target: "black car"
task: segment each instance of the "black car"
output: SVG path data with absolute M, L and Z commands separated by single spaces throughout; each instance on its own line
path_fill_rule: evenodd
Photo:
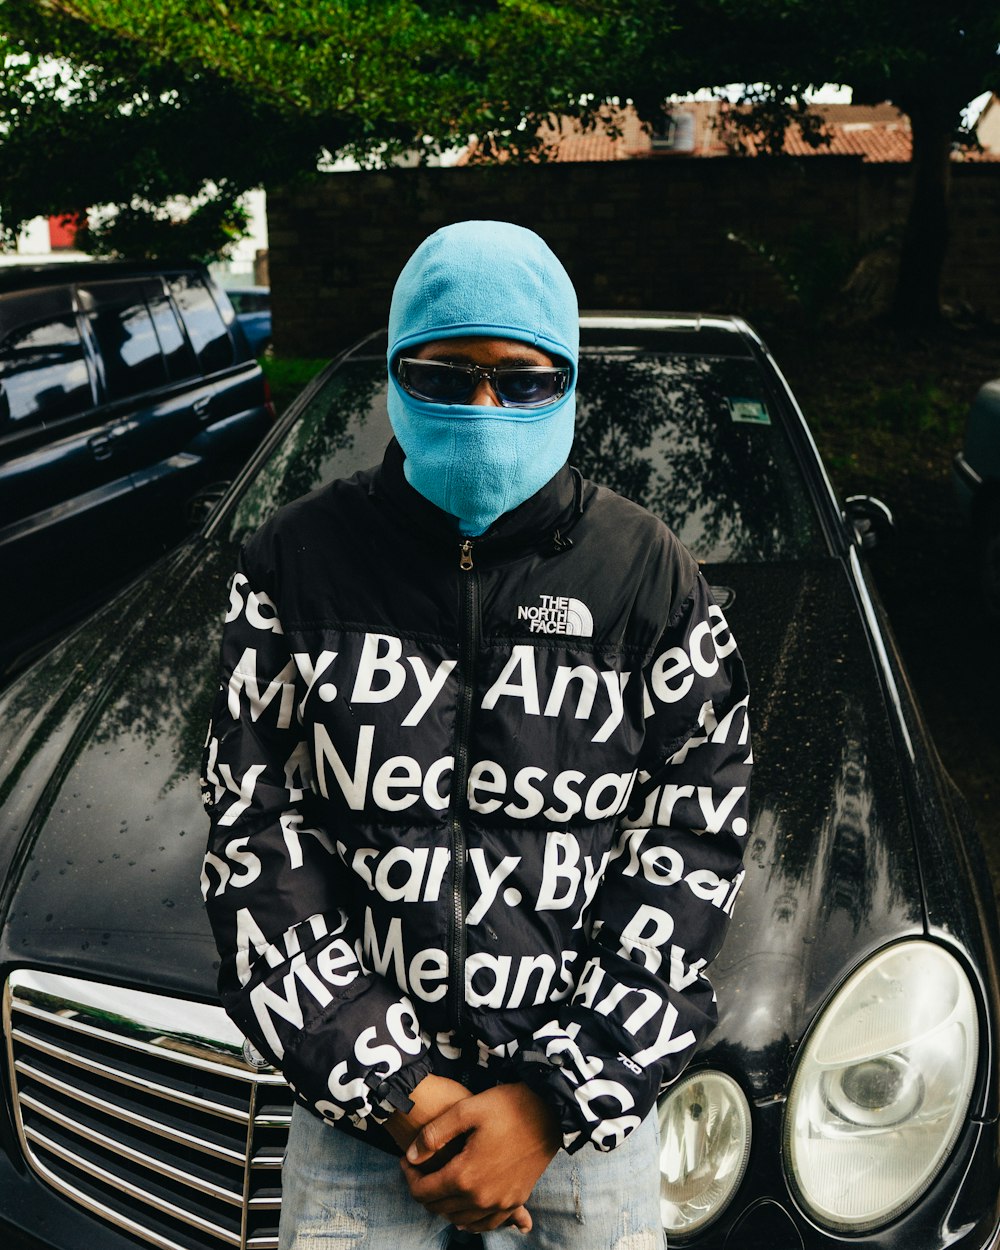
M 227 287 L 226 292 L 236 313 L 236 319 L 241 328 L 254 355 L 259 357 L 272 342 L 272 322 L 269 287 L 257 285 L 245 287 Z
M 953 477 L 958 503 L 970 527 L 976 552 L 982 602 L 988 616 L 993 622 L 1000 622 L 1000 380 L 992 380 L 983 385 L 975 396 L 967 418 L 963 448 L 954 458 Z
M 663 515 L 699 558 L 734 629 L 750 672 L 756 758 L 746 876 L 728 940 L 712 971 L 720 1004 L 720 1026 L 661 1102 L 663 1219 L 671 1244 L 707 1250 L 944 1250 L 995 1250 L 1000 1239 L 997 912 L 969 816 L 930 743 L 862 559 L 862 530 L 838 507 L 799 409 L 765 347 L 744 322 L 726 317 L 593 316 L 583 322 L 575 464 Z M 293 406 L 205 526 L 14 683 L 0 699 L 0 957 L 7 1047 L 0 1138 L 0 1231 L 37 1249 L 274 1247 L 290 1093 L 214 1004 L 217 960 L 197 885 L 206 828 L 195 783 L 216 671 L 223 601 L 240 542 L 280 505 L 327 480 L 380 460 L 387 438 L 384 337 L 372 336 L 328 368 Z
M 185 502 L 201 487 L 243 462 L 274 420 L 263 375 L 236 323 L 231 304 L 201 265 L 164 269 L 140 264 L 79 262 L 0 269 L 0 568 L 8 585 L 17 587 L 17 610 L 5 613 L 0 626 L 0 670 L 35 638 L 105 588 L 181 536 Z

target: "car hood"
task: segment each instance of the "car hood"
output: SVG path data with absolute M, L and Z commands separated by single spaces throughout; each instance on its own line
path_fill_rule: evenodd
M 218 649 L 227 584 L 237 552 L 195 538 L 15 682 L 0 698 L 0 726 L 7 725 L 4 774 L 17 780 L 0 793 L 0 872 L 6 869 L 5 924 L 0 956 L 6 964 L 25 962 L 92 977 L 203 998 L 214 998 L 217 955 L 200 896 L 199 871 L 207 827 L 198 786 L 201 752 L 218 677 Z
M 207 826 L 196 784 L 204 733 L 217 681 L 216 657 L 226 585 L 236 552 L 198 539 L 0 697 L 0 721 L 19 732 L 18 784 L 0 797 L 0 870 L 7 868 L 2 958 L 7 966 L 21 962 L 208 1000 L 214 996 L 217 956 L 200 897 L 199 867 Z M 818 1007 L 861 956 L 889 939 L 923 929 L 919 876 L 893 730 L 844 563 L 834 559 L 810 564 L 706 568 L 736 633 L 750 673 L 756 746 L 747 872 L 729 938 L 712 971 L 720 1003 L 720 1025 L 709 1044 L 713 1062 L 743 1072 L 760 1099 L 784 1090 L 791 1053 Z
M 889 709 L 845 564 L 832 560 L 823 564 L 718 570 L 736 593 L 728 614 L 750 674 L 755 761 L 745 879 L 729 934 L 711 975 L 719 997 L 720 1021 L 706 1051 L 714 1064 L 741 1072 L 759 1099 L 777 1096 L 786 1088 L 792 1055 L 807 1025 L 849 971 L 888 940 L 924 931 L 924 900 L 908 797 L 907 749 Z

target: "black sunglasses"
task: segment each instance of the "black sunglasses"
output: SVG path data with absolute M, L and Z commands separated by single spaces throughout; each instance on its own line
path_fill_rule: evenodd
M 442 404 L 467 404 L 483 379 L 488 380 L 502 407 L 529 409 L 549 405 L 563 396 L 569 384 L 570 371 L 567 367 L 547 366 L 501 366 L 490 368 L 472 364 L 455 364 L 423 359 L 400 358 L 397 363 L 397 374 L 400 384 L 412 396 L 423 401 Z

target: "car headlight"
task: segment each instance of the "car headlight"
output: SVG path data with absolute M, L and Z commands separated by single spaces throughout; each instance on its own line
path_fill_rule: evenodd
M 975 999 L 968 979 L 953 955 L 928 941 L 910 940 L 881 951 L 853 974 L 826 1009 L 800 1055 L 785 1115 L 785 1153 L 791 1181 L 803 1205 L 821 1223 L 838 1230 L 861 1232 L 888 1222 L 915 1201 L 940 1171 L 956 1138 L 968 1108 L 977 1066 L 978 1028 Z
M 720 1072 L 705 1070 L 684 1076 L 659 1103 L 660 1138 L 661 1202 L 662 1223 L 667 1234 L 691 1233 L 711 1222 L 722 1212 L 738 1188 L 746 1168 L 751 1136 L 749 1105 L 737 1082 Z

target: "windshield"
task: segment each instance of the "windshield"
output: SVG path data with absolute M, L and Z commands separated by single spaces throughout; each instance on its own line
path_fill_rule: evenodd
M 768 393 L 765 377 L 755 359 L 628 352 L 624 354 L 585 354 L 580 365 L 577 430 L 572 459 L 585 475 L 646 506 L 665 521 L 698 559 L 711 563 L 769 561 L 820 554 L 823 550 L 818 522 L 774 396 Z
M 770 561 L 802 558 L 824 552 L 818 522 L 783 424 L 783 415 L 757 363 L 753 359 L 656 353 L 587 351 L 580 362 L 577 431 L 571 461 L 587 476 L 650 508 L 667 522 L 697 558 L 707 563 Z M 384 356 L 348 359 L 321 387 L 240 498 L 232 517 L 234 541 L 241 541 L 279 507 L 322 484 L 379 462 L 391 433 L 385 407 L 386 386 Z

